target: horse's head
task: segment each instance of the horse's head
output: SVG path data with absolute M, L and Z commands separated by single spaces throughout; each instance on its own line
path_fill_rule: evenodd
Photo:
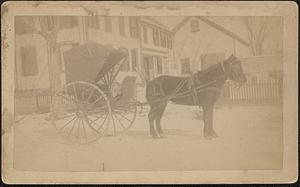
M 247 82 L 246 81 L 246 77 L 243 70 L 241 62 L 238 58 L 233 55 L 231 55 L 224 63 L 227 72 L 230 80 L 231 80 L 238 83 L 240 87 L 243 83 Z

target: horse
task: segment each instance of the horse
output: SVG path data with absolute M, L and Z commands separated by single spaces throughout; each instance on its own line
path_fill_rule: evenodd
M 241 62 L 238 58 L 232 55 L 224 61 L 213 65 L 202 71 L 198 71 L 188 77 L 183 77 L 166 75 L 162 75 L 148 82 L 146 86 L 146 99 L 150 106 L 150 110 L 148 115 L 150 130 L 150 136 L 153 138 L 164 138 L 165 136 L 161 126 L 161 120 L 166 107 L 169 101 L 181 105 L 197 106 L 202 107 L 204 124 L 203 133 L 205 138 L 208 139 L 216 138 L 217 134 L 213 127 L 213 115 L 214 105 L 220 96 L 220 92 L 226 80 L 230 80 L 236 83 L 240 86 L 247 81 L 243 70 Z M 156 124 L 156 130 L 154 127 L 154 121 Z

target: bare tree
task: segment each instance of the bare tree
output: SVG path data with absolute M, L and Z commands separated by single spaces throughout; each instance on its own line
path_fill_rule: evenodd
M 61 69 L 60 60 L 60 53 L 59 51 L 61 46 L 67 44 L 72 44 L 72 42 L 58 42 L 57 39 L 58 34 L 59 30 L 59 22 L 60 20 L 58 16 L 42 16 L 38 17 L 38 22 L 37 26 L 33 21 L 30 21 L 29 17 L 22 17 L 18 18 L 20 19 L 18 23 L 19 24 L 19 28 L 23 26 L 23 28 L 28 28 L 32 34 L 38 34 L 44 38 L 47 44 L 48 63 L 49 71 L 50 87 L 52 94 L 53 94 L 60 89 L 62 84 L 61 83 L 60 73 Z
M 259 55 L 263 54 L 263 45 L 265 40 L 268 35 L 269 32 L 268 19 L 267 17 L 245 17 L 244 21 L 246 26 L 247 32 L 248 30 L 248 35 L 250 44 L 250 48 L 253 55 Z

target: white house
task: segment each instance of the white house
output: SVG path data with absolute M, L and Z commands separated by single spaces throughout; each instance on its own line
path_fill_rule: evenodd
M 151 17 L 105 16 L 62 16 L 58 18 L 60 21 L 57 42 L 64 42 L 67 44 L 60 46 L 61 60 L 60 58 L 61 70 L 60 76 L 63 84 L 65 83 L 65 71 L 63 53 L 72 48 L 73 43 L 78 43 L 95 42 L 101 44 L 107 44 L 117 48 L 122 47 L 128 50 L 129 62 L 123 65 L 122 69 L 118 78 L 120 82 L 125 75 L 134 75 L 138 77 L 138 82 L 142 82 L 142 78 L 151 79 L 162 73 L 168 72 L 168 62 L 172 59 L 173 39 L 172 32 L 159 22 Z M 35 16 L 21 16 L 15 18 L 16 22 L 15 65 L 15 87 L 17 91 L 28 90 L 49 89 L 49 70 L 48 66 L 49 60 L 47 45 L 45 39 L 33 31 L 41 28 L 39 17 Z
M 203 69 L 214 63 L 217 63 L 223 60 L 232 54 L 233 54 L 240 58 L 250 56 L 249 43 L 245 39 L 241 38 L 238 34 L 234 33 L 213 21 L 205 17 L 192 17 L 186 17 L 173 28 L 174 35 L 175 57 L 175 63 L 171 65 L 171 70 L 173 74 L 188 74 L 195 71 Z

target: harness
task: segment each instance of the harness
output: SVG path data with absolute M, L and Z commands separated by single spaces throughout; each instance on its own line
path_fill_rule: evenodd
M 157 84 L 157 82 L 154 86 L 155 97 L 156 96 L 164 96 L 164 98 L 156 100 L 154 101 L 156 102 L 169 101 L 169 100 L 174 98 L 185 97 L 191 95 L 193 99 L 194 104 L 199 106 L 200 103 L 198 95 L 201 92 L 211 90 L 209 91 L 213 91 L 220 92 L 220 88 L 216 87 L 208 87 L 212 84 L 215 83 L 219 79 L 223 78 L 227 76 L 227 72 L 225 70 L 223 62 L 220 63 L 223 73 L 224 74 L 216 78 L 210 82 L 201 85 L 197 85 L 195 82 L 195 78 L 196 74 L 192 74 L 188 79 L 183 79 L 177 86 L 170 95 L 166 96 L 166 95 L 163 90 L 162 87 L 161 83 Z M 187 83 L 188 89 L 189 90 L 179 93 L 179 92 Z
M 200 104 L 198 95 L 199 91 L 197 91 L 197 87 L 198 88 L 196 84 L 195 83 L 195 74 L 192 74 L 189 78 L 189 85 L 191 86 L 189 86 L 192 91 L 191 96 L 192 94 L 194 104 L 200 106 L 199 104 Z M 227 74 L 227 73 L 224 66 L 224 62 L 222 60 L 220 63 L 221 69 L 222 67 L 223 75 L 217 78 L 213 81 L 209 83 L 213 83 L 217 81 L 217 79 L 225 77 Z M 214 87 L 210 88 L 206 88 L 206 90 L 220 91 L 220 88 Z

